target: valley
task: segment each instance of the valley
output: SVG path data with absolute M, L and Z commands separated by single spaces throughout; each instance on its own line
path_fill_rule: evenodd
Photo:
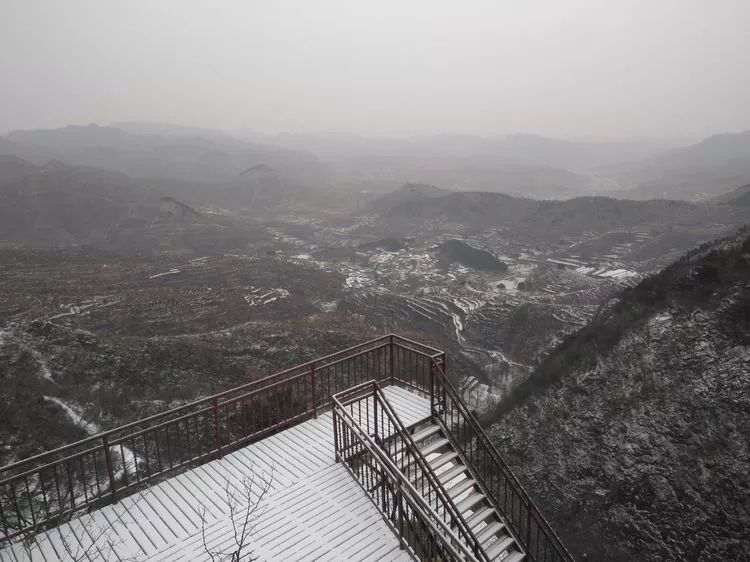
M 492 430 L 500 449 L 509 453 L 519 473 L 542 491 L 541 500 L 570 536 L 580 536 L 569 511 L 561 510 L 550 483 L 567 477 L 544 465 L 553 480 L 536 483 L 537 458 L 525 450 L 524 422 L 556 427 L 554 421 L 533 422 L 533 412 L 513 409 L 529 393 L 536 396 L 539 379 L 564 372 L 570 366 L 558 356 L 625 296 L 642 287 L 693 248 L 737 233 L 749 220 L 745 186 L 705 202 L 613 199 L 602 195 L 542 200 L 488 191 L 452 190 L 414 182 L 388 189 L 359 190 L 320 179 L 303 181 L 310 158 L 296 153 L 262 149 L 233 177 L 224 167 L 205 169 L 201 181 L 187 180 L 173 169 L 169 178 L 146 177 L 57 161 L 37 164 L 15 157 L 0 157 L 0 378 L 5 390 L 0 399 L 0 465 L 178 406 L 391 331 L 426 342 L 448 352 L 448 374 L 473 413 L 488 422 L 504 420 Z M 117 137 L 124 153 L 166 141 L 151 138 L 136 146 L 131 134 Z M 246 147 L 221 139 L 234 160 L 241 161 Z M 599 536 L 586 530 L 580 535 L 588 553 Z M 612 556 L 634 549 L 626 534 Z M 114 133 L 97 129 L 74 132 L 101 138 Z M 86 147 L 70 153 L 78 162 L 88 163 Z M 611 494 L 600 481 L 593 493 Z M 255 160 L 273 155 L 274 167 Z M 590 489 L 575 478 L 577 494 Z
M 750 1 L 384 2 L 31 1 L 3 0 L 0 15 L 0 470 L 0 562 L 147 560 L 263 561 L 750 562 Z
M 399 213 L 411 204 L 416 210 L 422 197 L 406 185 L 400 194 L 373 201 L 363 210 L 258 213 L 250 208 L 228 208 L 210 202 L 192 209 L 168 197 L 136 224 L 129 219 L 130 241 L 140 241 L 127 252 L 106 231 L 81 237 L 74 246 L 30 246 L 6 241 L 1 248 L 0 316 L 3 332 L 0 350 L 5 378 L 34 375 L 38 388 L 22 399 L 71 426 L 69 413 L 41 395 L 64 401 L 88 423 L 110 427 L 327 352 L 342 344 L 389 332 L 411 334 L 447 350 L 452 358 L 451 373 L 468 402 L 479 412 L 489 411 L 507 392 L 522 382 L 563 338 L 586 324 L 603 304 L 697 242 L 726 234 L 741 220 L 742 211 L 725 207 L 690 212 L 697 216 L 681 224 L 640 223 L 607 231 L 584 230 L 574 235 L 565 224 L 547 235 L 529 228 L 524 218 L 453 221 L 439 213 L 404 220 L 387 201 L 395 196 Z M 502 196 L 503 206 L 515 205 L 529 213 L 551 213 L 550 206 Z M 37 239 L 35 223 L 14 232 L 24 240 Z M 23 439 L 27 447 L 47 447 L 46 440 Z M 586 224 L 590 202 L 575 221 Z M 702 224 L 704 214 L 727 223 Z M 74 184 L 77 172 L 59 166 Z

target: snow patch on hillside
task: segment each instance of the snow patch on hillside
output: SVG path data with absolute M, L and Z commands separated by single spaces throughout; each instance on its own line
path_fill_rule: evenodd
M 97 434 L 101 432 L 101 428 L 96 424 L 85 420 L 77 410 L 60 398 L 44 395 L 43 399 L 54 404 L 60 408 L 74 425 L 86 432 L 89 436 Z M 137 460 L 139 460 L 130 448 L 123 446 L 116 446 L 112 448 L 115 457 L 119 457 L 121 462 L 121 466 L 115 474 L 116 478 L 121 478 L 125 472 L 133 473 L 137 464 Z
M 263 289 L 250 286 L 248 294 L 247 292 L 243 297 L 247 304 L 252 307 L 266 305 L 277 300 L 289 297 L 290 293 L 287 289 L 279 288 Z
M 180 273 L 180 269 L 174 268 L 166 272 L 164 272 L 149 276 L 149 279 L 152 279 L 168 275 L 171 275 Z
M 86 421 L 80 414 L 64 401 L 56 397 L 48 396 L 44 395 L 43 398 L 46 401 L 51 402 L 58 406 L 67 416 L 73 424 L 82 429 L 89 435 L 92 435 L 97 433 L 101 430 L 96 424 Z

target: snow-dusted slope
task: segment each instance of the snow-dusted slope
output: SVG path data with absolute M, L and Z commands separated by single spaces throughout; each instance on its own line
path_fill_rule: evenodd
M 594 560 L 750 560 L 750 503 L 750 454 L 750 248 L 750 236 L 745 235 L 706 246 L 686 256 L 660 274 L 623 293 L 615 304 L 601 312 L 587 327 L 567 339 L 501 407 L 503 415 L 493 427 L 494 439 L 578 557 L 586 553 Z

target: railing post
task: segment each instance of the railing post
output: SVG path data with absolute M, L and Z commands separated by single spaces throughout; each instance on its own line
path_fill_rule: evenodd
M 390 343 L 390 347 L 389 345 L 390 355 L 390 376 L 391 384 L 393 384 L 395 380 L 394 356 L 395 347 L 394 344 L 394 340 L 393 335 L 389 335 Z
M 380 443 L 378 435 L 378 410 L 377 393 L 377 389 L 376 385 L 373 385 L 373 407 L 374 431 L 374 438 L 376 443 Z
M 429 377 L 430 393 L 430 401 L 431 415 L 436 416 L 435 399 L 435 371 L 436 367 L 433 359 L 430 363 L 430 373 Z
M 311 378 L 311 389 L 313 407 L 314 417 L 316 420 L 318 416 L 317 409 L 317 402 L 316 381 L 316 377 L 315 364 L 313 363 L 310 368 Z
M 531 503 L 527 505 L 526 540 L 526 545 L 525 551 L 526 549 L 527 555 L 531 550 L 531 530 L 532 510 L 535 504 Z
M 381 485 L 381 509 L 382 513 L 386 514 L 388 513 L 387 504 L 387 499 L 386 495 L 387 491 L 386 478 L 385 469 L 381 467 L 380 471 Z
M 399 536 L 399 546 L 401 550 L 405 550 L 404 532 L 403 523 L 404 519 L 403 500 L 403 493 L 401 484 L 400 480 L 396 480 L 396 499 L 397 509 Z
M 338 416 L 335 403 L 334 403 L 332 415 L 333 421 L 334 443 L 334 455 L 335 461 L 337 464 L 340 460 L 339 451 L 338 426 Z
M 117 501 L 116 496 L 116 486 L 109 442 L 109 434 L 103 434 L 102 439 L 105 456 L 105 460 L 107 468 L 110 487 L 111 495 L 111 499 L 113 502 Z M 123 470 L 127 470 L 127 466 L 123 466 Z M 125 460 L 123 458 L 123 465 L 125 464 Z
M 446 384 L 442 384 L 441 401 L 441 406 L 444 412 L 447 408 L 446 406 L 447 396 L 447 391 L 445 385 Z M 447 357 L 445 353 L 441 354 L 441 367 L 444 375 L 447 379 L 447 366 L 446 361 Z
M 218 398 L 214 398 L 212 402 L 213 408 L 214 422 L 215 444 L 217 452 L 217 457 L 222 458 L 221 438 L 220 431 L 219 415 Z

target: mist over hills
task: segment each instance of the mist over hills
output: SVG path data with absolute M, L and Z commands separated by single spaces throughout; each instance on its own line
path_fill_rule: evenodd
M 690 146 L 675 149 L 661 153 L 644 160 L 617 165 L 607 169 L 602 169 L 602 173 L 612 176 L 625 190 L 617 194 L 624 197 L 641 199 L 656 198 L 683 199 L 703 199 L 729 191 L 750 181 L 750 130 L 741 133 L 716 135 Z
M 742 555 L 736 526 L 718 524 L 724 511 L 744 525 L 746 514 L 733 498 L 745 492 L 744 433 L 736 426 L 745 402 L 731 403 L 734 390 L 746 391 L 747 240 L 739 238 L 708 246 L 645 281 L 692 247 L 734 233 L 750 220 L 749 183 L 734 185 L 727 175 L 743 172 L 742 135 L 661 153 L 655 145 L 610 146 L 519 135 L 500 140 L 445 136 L 423 141 L 372 141 L 342 138 L 316 154 L 313 143 L 275 147 L 269 139 L 240 140 L 222 131 L 149 123 L 123 123 L 116 127 L 71 127 L 50 131 L 18 131 L 0 139 L 0 298 L 0 371 L 13 389 L 0 405 L 21 401 L 26 409 L 0 428 L 0 436 L 17 447 L 0 451 L 9 461 L 17 451 L 32 454 L 83 434 L 42 396 L 52 396 L 106 428 L 245 380 L 250 365 L 272 371 L 388 331 L 400 331 L 449 351 L 453 381 L 473 409 L 503 418 L 494 435 L 572 545 L 598 560 L 643 558 L 644 543 L 657 559 L 676 543 L 686 559 Z M 715 196 L 701 183 L 701 201 L 626 198 L 619 179 L 598 175 L 602 165 L 646 171 L 627 180 L 634 185 L 658 168 L 674 179 L 700 159 L 704 177 L 717 179 Z M 721 427 L 731 432 L 714 465 L 707 460 L 721 438 Z M 685 427 L 689 404 L 701 407 L 698 427 Z M 712 470 L 724 484 L 706 482 L 699 470 Z M 646 154 L 640 163 L 611 162 Z M 691 514 L 676 525 L 680 511 Z
M 327 2 L 166 0 L 129 2 L 0 0 L 0 459 L 0 562 L 196 560 L 479 560 L 491 562 L 750 562 L 750 0 L 652 0 Z M 384 392 L 365 391 L 374 378 Z
M 749 132 L 713 136 L 692 145 L 679 147 L 671 143 L 652 140 L 608 141 L 572 141 L 527 134 L 517 134 L 493 138 L 463 135 L 451 135 L 406 139 L 371 139 L 349 134 L 296 135 L 292 134 L 266 135 L 240 130 L 238 135 L 261 142 L 310 151 L 326 161 L 349 181 L 372 183 L 390 182 L 391 187 L 409 182 L 431 183 L 454 190 L 494 191 L 536 198 L 568 198 L 583 195 L 606 194 L 629 199 L 661 198 L 695 200 L 706 199 L 746 183 L 750 178 Z
M 725 196 L 721 201 L 726 201 L 728 205 L 736 207 L 746 207 L 750 206 L 750 184 L 743 186 Z
M 574 141 L 551 138 L 532 134 L 519 133 L 500 137 L 484 137 L 473 135 L 446 134 L 403 139 L 391 138 L 371 138 L 349 133 L 294 134 L 288 133 L 272 135 L 242 129 L 236 133 L 241 137 L 313 152 L 323 159 L 342 163 L 362 155 L 386 158 L 407 158 L 426 157 L 463 158 L 472 157 L 485 158 L 485 164 L 497 159 L 503 159 L 553 168 L 559 168 L 581 173 L 593 171 L 603 166 L 643 159 L 673 147 L 671 143 L 648 139 L 617 141 Z
M 358 193 L 342 187 L 308 186 L 297 182 L 265 162 L 255 163 L 226 179 L 211 181 L 191 181 L 175 177 L 131 177 L 122 173 L 88 166 L 71 165 L 54 160 L 40 166 L 11 155 L 0 156 L 0 186 L 5 197 L 2 213 L 6 216 L 0 235 L 6 240 L 54 243 L 85 243 L 109 249 L 125 247 L 125 240 L 133 240 L 132 229 L 141 229 L 149 239 L 148 225 L 159 218 L 160 197 L 170 197 L 195 208 L 216 206 L 258 217 L 325 208 L 359 216 L 374 215 L 383 229 L 382 236 L 412 234 L 437 221 L 462 225 L 474 230 L 493 228 L 504 229 L 509 237 L 551 244 L 584 233 L 651 225 L 664 233 L 699 229 L 708 225 L 740 225 L 748 220 L 741 190 L 705 203 L 661 200 L 635 201 L 590 196 L 561 200 L 539 200 L 486 191 L 450 191 L 428 184 L 408 184 L 382 196 L 370 195 L 361 206 Z M 46 147 L 70 143 L 67 153 L 73 154 L 77 147 L 89 155 L 92 138 L 104 138 L 121 147 L 140 147 L 140 136 L 110 128 L 86 127 L 59 130 L 51 133 L 16 133 L 13 137 L 43 139 Z M 206 224 L 226 223 L 229 218 L 218 219 L 214 215 Z M 113 234 L 126 226 L 132 232 L 129 236 Z M 136 246 L 141 250 L 150 245 L 139 242 Z M 688 232 L 685 237 L 688 245 L 693 236 Z M 232 236 L 226 242 L 243 239 Z M 690 247 L 678 243 L 677 249 Z
M 39 164 L 56 158 L 71 164 L 91 166 L 119 171 L 135 177 L 164 177 L 200 181 L 224 181 L 234 178 L 245 169 L 258 164 L 269 165 L 292 180 L 307 185 L 326 182 L 328 172 L 327 167 L 309 153 L 243 142 L 230 136 L 187 128 L 178 134 L 158 135 L 152 132 L 164 132 L 164 128 L 141 128 L 141 133 L 133 133 L 119 128 L 92 124 L 87 126 L 70 126 L 59 129 L 30 131 L 12 131 L 0 146 L 0 150 Z
M 0 157 L 0 237 L 0 241 L 39 245 L 58 246 L 82 244 L 123 253 L 194 252 L 232 248 L 259 237 L 259 232 L 251 227 L 234 223 L 230 220 L 203 215 L 192 208 L 143 182 L 121 173 L 83 166 L 73 166 L 54 160 L 39 167 L 16 157 Z
M 285 182 L 310 187 L 335 186 L 384 193 L 407 183 L 426 183 L 457 191 L 489 191 L 539 199 L 563 199 L 586 195 L 608 195 L 629 199 L 660 198 L 694 200 L 706 199 L 725 193 L 750 181 L 750 132 L 718 135 L 684 148 L 653 140 L 608 141 L 572 141 L 525 134 L 491 138 L 463 135 L 442 135 L 404 139 L 368 138 L 346 133 L 313 135 L 285 134 L 269 135 L 246 130 L 228 131 L 148 122 L 121 122 L 108 126 L 71 126 L 53 130 L 15 131 L 0 139 L 0 154 L 14 155 L 39 165 L 51 159 L 119 171 L 134 177 L 164 178 L 203 182 L 231 181 L 243 171 L 261 164 L 273 168 Z
M 476 228 L 500 227 L 508 229 L 508 236 L 517 236 L 548 241 L 585 232 L 600 232 L 608 229 L 627 228 L 647 224 L 685 228 L 721 223 L 742 224 L 750 219 L 745 209 L 738 205 L 723 205 L 718 202 L 696 203 L 668 200 L 631 201 L 606 197 L 582 197 L 561 201 L 542 201 L 489 192 L 446 192 L 435 187 L 407 185 L 398 190 L 369 202 L 368 209 L 376 213 L 393 228 L 399 230 L 413 230 L 423 223 L 438 220 L 463 224 Z

